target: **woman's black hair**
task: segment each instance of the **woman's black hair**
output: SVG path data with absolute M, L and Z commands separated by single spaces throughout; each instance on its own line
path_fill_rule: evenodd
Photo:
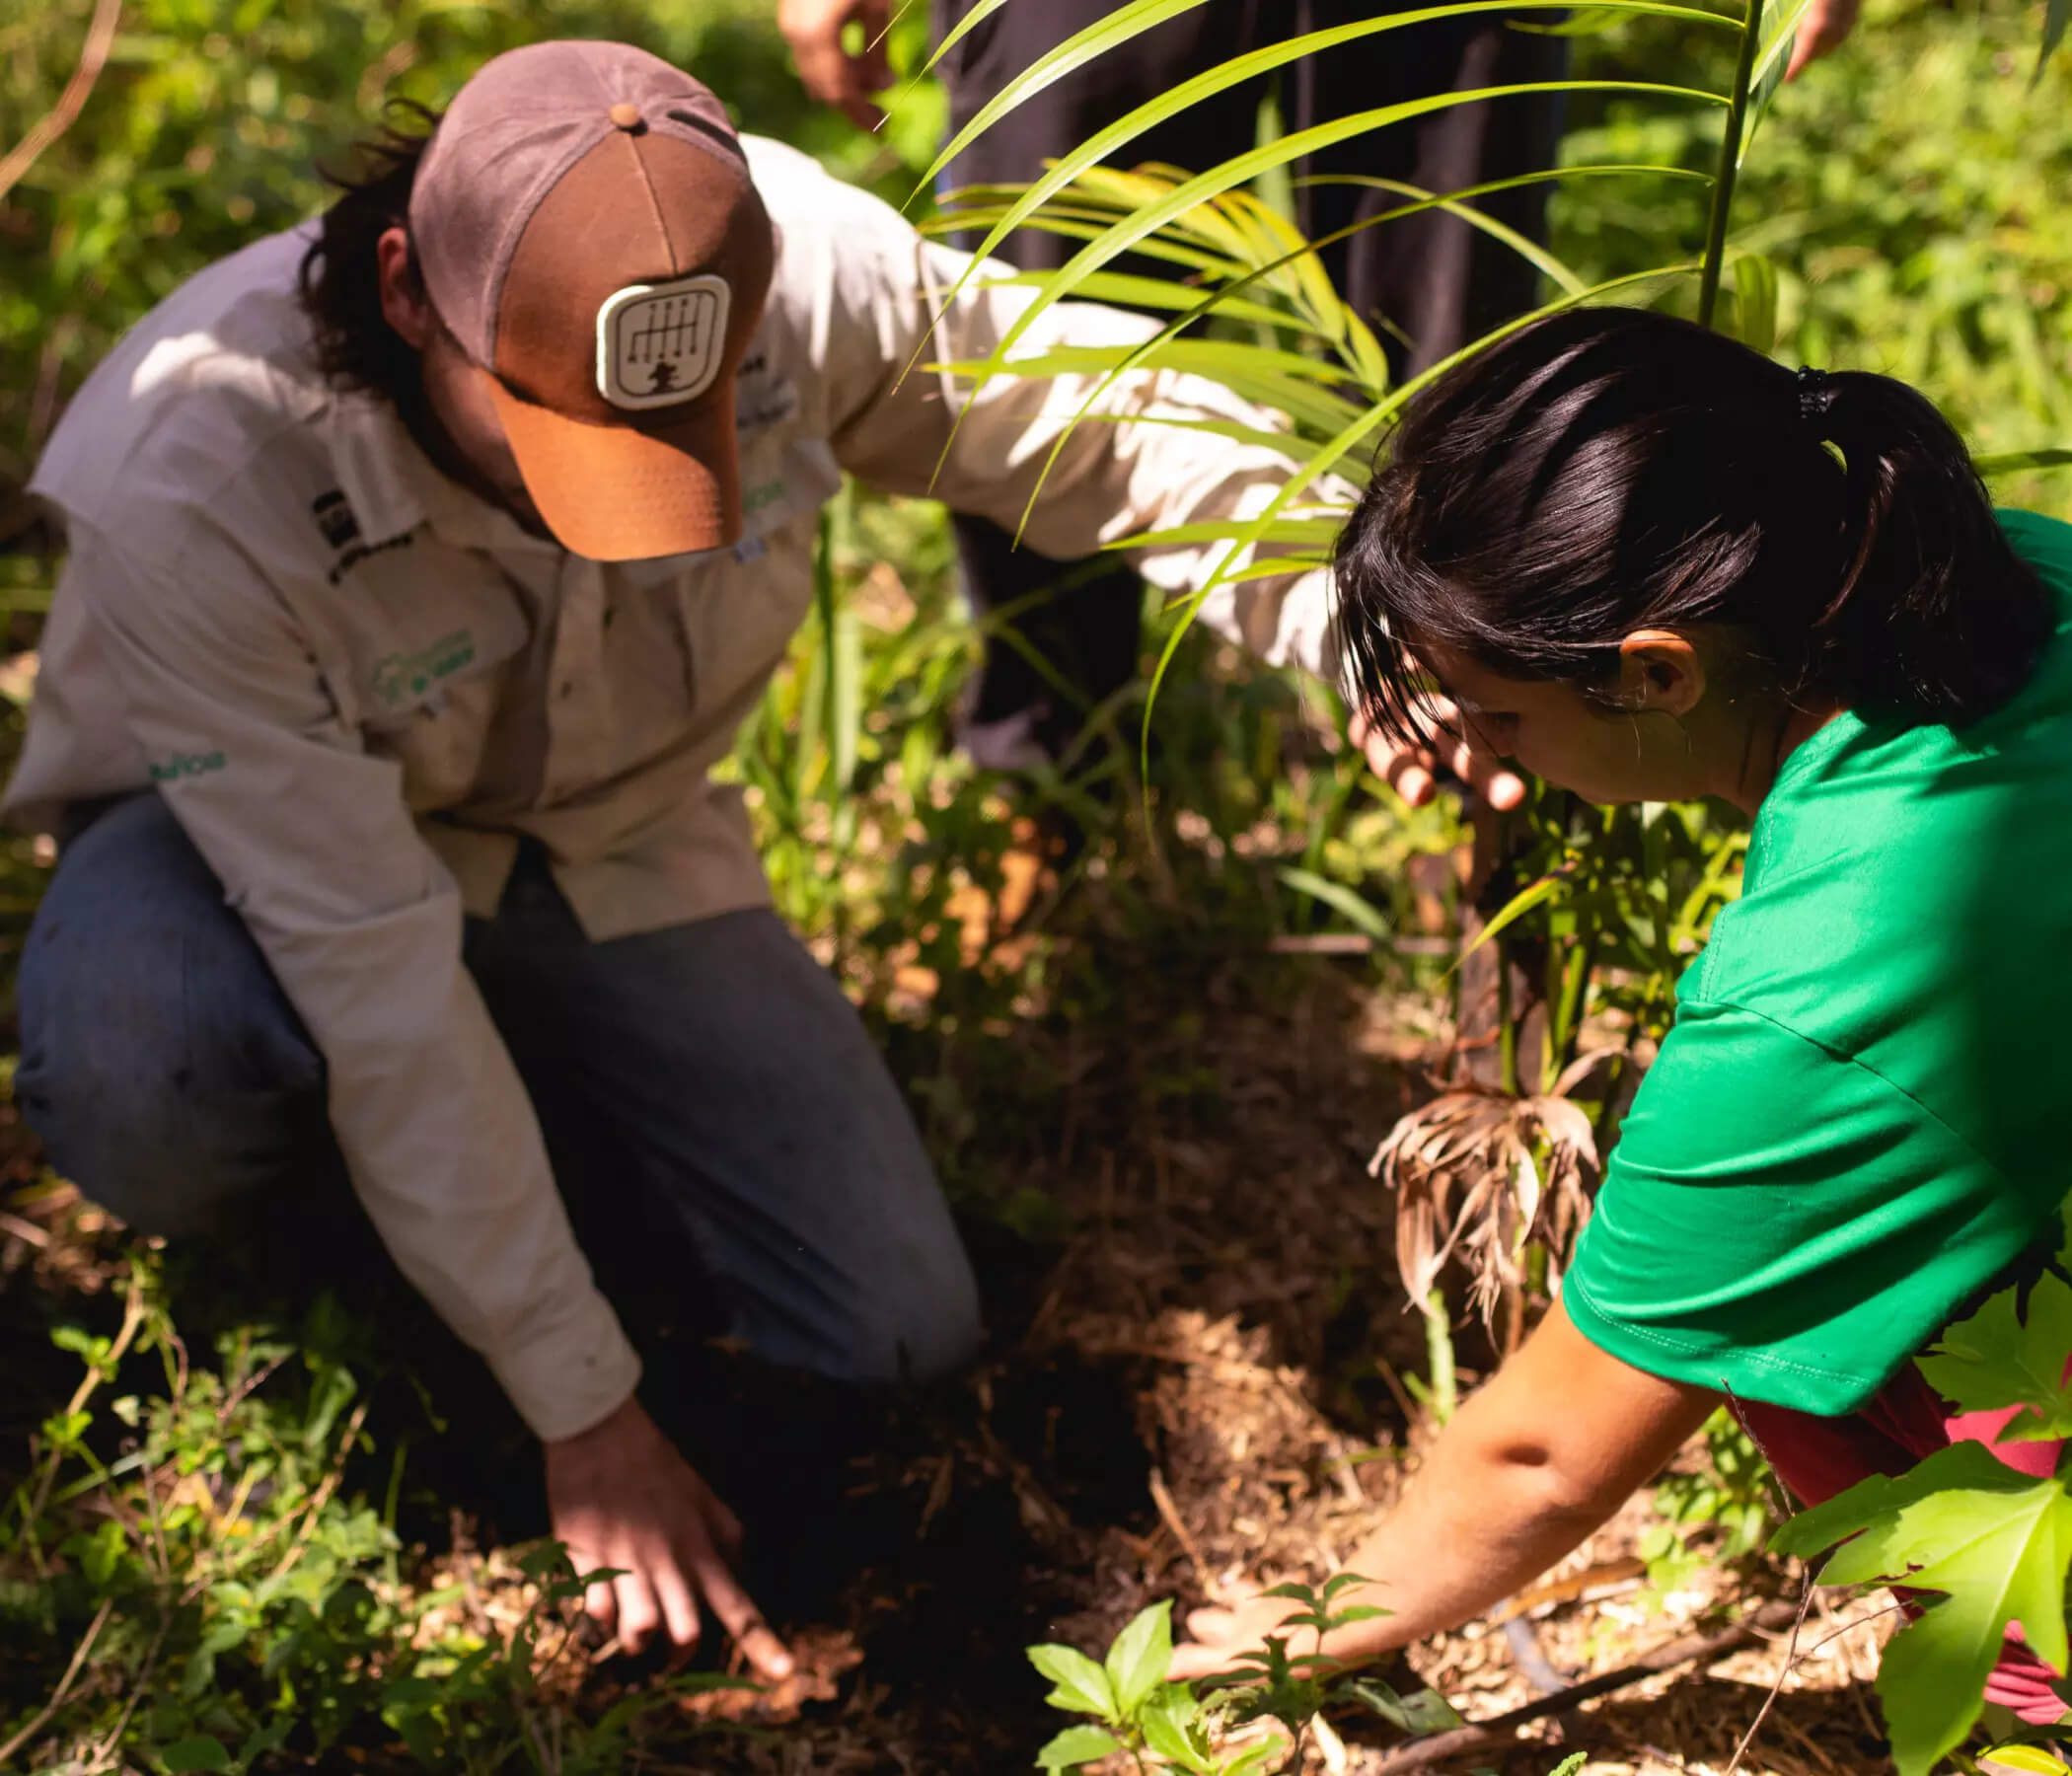
M 1569 310 L 1525 328 L 1447 374 L 1415 401 L 1337 549 L 1336 569 L 1353 694 L 1379 726 L 1407 738 L 1424 702 L 1413 650 L 1439 642 L 1511 679 L 1566 682 L 1602 703 L 1614 685 L 1620 639 L 1644 628 L 1739 627 L 1775 688 L 1793 701 L 1830 701 L 1874 718 L 1961 726 L 1998 706 L 2028 679 L 2055 624 L 2050 594 L 2005 541 L 1962 442 L 1929 403 L 1904 385 L 1877 374 L 1792 372 L 1725 335 L 1646 310 Z
M 372 392 L 406 408 L 418 396 L 418 353 L 390 327 L 382 311 L 376 247 L 387 229 L 406 226 L 415 173 L 441 113 L 409 101 L 392 101 L 390 110 L 407 119 L 406 126 L 389 125 L 357 148 L 359 165 L 350 174 L 319 169 L 339 193 L 322 216 L 319 235 L 303 259 L 299 275 L 300 298 L 313 321 L 317 361 L 327 377 L 341 386 Z M 419 275 L 413 253 L 408 273 L 413 280 Z

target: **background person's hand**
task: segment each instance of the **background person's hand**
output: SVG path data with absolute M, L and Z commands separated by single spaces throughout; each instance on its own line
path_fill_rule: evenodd
M 587 1433 L 544 1444 L 552 1531 L 566 1547 L 577 1574 L 619 1568 L 618 1577 L 591 1586 L 584 1607 L 629 1652 L 638 1652 L 658 1627 L 676 1648 L 687 1651 L 700 1639 L 700 1596 L 765 1681 L 777 1681 L 794 1668 L 791 1657 L 735 1581 L 722 1552 L 739 1548 L 741 1525 L 632 1398 Z
M 1861 0 L 1812 0 L 1800 26 L 1785 79 L 1795 79 L 1808 64 L 1835 47 L 1847 37 L 1859 17 Z
M 1363 715 L 1353 717 L 1350 736 L 1364 751 L 1370 767 L 1410 807 L 1422 806 L 1431 801 L 1438 788 L 1440 770 L 1448 770 L 1493 808 L 1502 812 L 1519 806 L 1527 791 L 1522 778 L 1462 734 L 1435 731 L 1424 745 L 1410 745 L 1371 727 Z M 1449 702 L 1434 701 L 1430 707 L 1435 721 L 1458 728 L 1458 713 Z
M 840 109 L 862 128 L 875 130 L 884 114 L 869 96 L 890 86 L 893 78 L 886 56 L 884 38 L 889 20 L 890 0 L 778 0 L 777 23 L 789 45 L 803 85 L 815 99 Z M 851 21 L 860 24 L 864 39 L 860 53 L 852 56 L 844 47 L 842 35 Z

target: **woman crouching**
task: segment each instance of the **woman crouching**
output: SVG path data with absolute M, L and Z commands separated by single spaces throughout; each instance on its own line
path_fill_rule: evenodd
M 2072 938 L 2072 527 L 1992 507 L 1959 438 L 1919 395 L 1879 375 L 1792 373 L 1722 335 L 1647 312 L 1597 309 L 1538 322 L 1443 379 L 1414 407 L 1338 548 L 1338 572 L 1354 696 L 1372 725 L 1416 746 L 1450 702 L 1472 741 L 1599 803 L 1720 797 L 1753 822 L 1743 889 L 1679 984 L 1677 1018 L 1627 1121 L 1561 1297 L 1526 1344 L 1443 1431 L 1399 1509 L 1347 1564 L 1376 1587 L 1343 1595 L 1392 1612 L 1340 1630 L 1323 1651 L 1357 1661 L 1460 1623 L 1514 1593 L 1577 1546 L 1727 1400 L 1801 1500 L 1815 1504 L 1872 1472 L 1898 1472 L 1952 1441 L 1990 1438 L 2010 1414 L 1960 1416 L 1909 1361 L 1991 1291 L 2036 1273 L 2057 1247 L 2072 1067 L 2062 990 Z M 1291 1606 L 1267 1600 L 1196 1616 L 1176 1676 L 1222 1669 Z M 2041 1721 L 2065 1712 L 2037 1662 L 2012 1643 L 1987 1693 Z M 2011 1465 L 2050 1473 L 2058 1445 L 2014 1443 L 1993 1451 Z

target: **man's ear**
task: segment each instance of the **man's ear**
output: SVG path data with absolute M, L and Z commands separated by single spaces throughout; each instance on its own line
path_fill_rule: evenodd
M 394 225 L 382 233 L 376 244 L 378 278 L 383 315 L 391 327 L 413 350 L 424 351 L 436 332 L 436 321 L 412 260 L 408 236 L 404 228 Z
M 1679 717 L 1687 715 L 1703 698 L 1706 686 L 1705 666 L 1697 650 L 1686 636 L 1666 629 L 1645 629 L 1628 634 L 1620 644 L 1620 708 L 1632 711 L 1656 711 Z

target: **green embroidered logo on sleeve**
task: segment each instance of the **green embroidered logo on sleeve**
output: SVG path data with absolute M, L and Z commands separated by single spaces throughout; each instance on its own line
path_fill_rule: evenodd
M 375 664 L 372 680 L 374 695 L 385 707 L 396 710 L 430 691 L 437 683 L 475 661 L 477 650 L 472 630 L 463 628 L 442 636 L 424 648 L 408 654 L 389 654 Z
M 222 771 L 226 765 L 226 755 L 221 750 L 205 753 L 175 753 L 161 760 L 150 761 L 148 767 L 151 778 L 156 782 L 167 782 L 199 777 Z

